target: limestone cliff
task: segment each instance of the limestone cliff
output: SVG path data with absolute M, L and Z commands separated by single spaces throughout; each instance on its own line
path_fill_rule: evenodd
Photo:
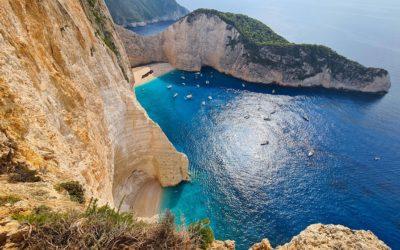
M 279 250 L 300 250 L 323 249 L 334 249 L 361 250 L 365 249 L 384 250 L 390 249 L 385 243 L 380 240 L 370 231 L 358 230 L 352 230 L 346 227 L 339 225 L 333 225 L 313 224 L 308 227 L 298 235 L 294 237 L 289 243 L 274 248 L 273 249 L 267 238 L 253 245 L 249 250 L 270 250 L 274 249 Z
M 219 71 L 250 82 L 269 83 L 276 83 L 283 86 L 303 87 L 318 86 L 329 88 L 370 92 L 387 92 L 390 87 L 389 75 L 385 69 L 367 68 L 340 55 L 327 47 L 315 45 L 298 45 L 289 42 L 275 33 L 268 27 L 260 22 L 246 16 L 201 9 L 188 15 L 177 22 L 161 34 L 151 37 L 142 37 L 121 28 L 118 29 L 127 51 L 131 66 L 146 64 L 152 62 L 168 62 L 178 69 L 193 71 L 198 71 L 203 66 L 211 66 Z
M 125 51 L 114 29 L 114 25 L 103 0 L 0 0 L 0 132 L 1 144 L 0 166 L 22 164 L 38 171 L 41 181 L 33 183 L 16 183 L 7 181 L 5 174 L 0 171 L 0 195 L 16 195 L 21 198 L 20 209 L 24 209 L 41 204 L 59 208 L 74 206 L 65 194 L 60 194 L 54 190 L 54 185 L 64 180 L 76 180 L 85 185 L 86 197 L 97 197 L 101 202 L 118 205 L 125 195 L 132 195 L 139 187 L 143 179 L 150 178 L 157 179 L 162 186 L 171 186 L 188 179 L 188 161 L 185 155 L 178 153 L 159 127 L 152 122 L 138 103 L 129 83 L 130 71 Z M 131 200 L 126 199 L 122 207 L 129 209 Z

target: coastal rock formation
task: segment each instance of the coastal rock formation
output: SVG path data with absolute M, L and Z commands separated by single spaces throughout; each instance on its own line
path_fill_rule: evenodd
M 108 7 L 115 23 L 121 25 L 130 27 L 143 26 L 147 24 L 152 23 L 163 21 L 176 20 L 189 13 L 187 9 L 181 6 L 174 0 L 104 0 Z
M 276 250 L 294 250 L 327 249 L 336 249 L 361 250 L 365 249 L 386 250 L 390 249 L 385 243 L 380 240 L 370 231 L 358 230 L 352 230 L 346 227 L 339 225 L 332 225 L 314 224 L 309 226 L 298 235 L 294 237 L 290 242 L 282 246 L 275 247 Z M 261 242 L 253 245 L 250 249 L 253 250 L 270 250 L 274 249 L 266 238 Z
M 221 72 L 250 82 L 269 83 L 276 83 L 283 86 L 302 87 L 321 86 L 327 88 L 350 90 L 375 93 L 380 92 L 387 92 L 390 87 L 390 82 L 388 73 L 385 69 L 367 68 L 338 54 L 325 46 L 296 44 L 291 43 L 275 33 L 270 28 L 258 21 L 243 15 L 238 15 L 210 10 L 200 9 L 181 19 L 161 34 L 151 37 L 142 37 L 120 27 L 118 31 L 125 45 L 131 65 L 136 66 L 156 62 L 168 62 L 178 69 L 190 71 L 199 71 L 202 66 L 210 66 Z
M 176 151 L 158 125 L 153 122 L 138 103 L 128 81 L 131 75 L 126 54 L 117 34 L 107 8 L 102 0 L 43 0 L 39 1 L 23 0 L 3 0 L 0 5 L 0 161 L 0 165 L 8 169 L 15 169 L 15 166 L 24 166 L 24 170 L 37 170 L 38 177 L 31 183 L 7 181 L 5 170 L 0 173 L 0 196 L 13 194 L 21 199 L 18 209 L 22 210 L 43 204 L 59 209 L 77 206 L 77 203 L 71 202 L 66 195 L 56 192 L 53 186 L 62 181 L 75 180 L 83 184 L 87 198 L 98 197 L 100 203 L 107 203 L 117 206 L 124 197 L 136 192 L 143 180 L 155 179 L 163 186 L 175 185 L 188 178 L 188 161 L 186 156 Z M 130 209 L 129 199 L 125 199 L 123 208 Z

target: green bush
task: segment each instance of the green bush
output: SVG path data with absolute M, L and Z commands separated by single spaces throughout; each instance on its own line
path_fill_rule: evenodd
M 214 236 L 210 223 L 209 219 L 204 219 L 197 222 L 190 224 L 188 230 L 191 235 L 196 239 L 200 239 L 200 245 L 202 249 L 207 249 L 210 244 L 215 240 Z
M 57 191 L 61 191 L 63 190 L 67 191 L 69 195 L 71 200 L 79 203 L 83 203 L 85 202 L 84 193 L 85 191 L 83 187 L 79 182 L 75 181 L 70 181 L 66 182 L 63 182 L 57 185 L 56 188 Z

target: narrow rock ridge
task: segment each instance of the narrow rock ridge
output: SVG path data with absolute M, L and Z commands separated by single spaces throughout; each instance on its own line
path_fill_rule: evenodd
M 280 37 L 283 43 L 259 44 L 252 42 L 250 38 L 239 32 L 234 23 L 229 24 L 220 17 L 228 14 L 210 10 L 198 10 L 181 19 L 165 31 L 158 35 L 150 37 L 142 37 L 120 27 L 117 29 L 126 48 L 131 66 L 141 65 L 156 62 L 168 62 L 178 69 L 190 71 L 198 71 L 204 66 L 210 66 L 223 73 L 248 81 L 268 84 L 274 83 L 284 86 L 301 87 L 323 86 L 321 87 L 375 93 L 387 92 L 390 87 L 390 79 L 387 71 L 383 69 L 367 68 L 340 55 L 327 47 L 314 45 L 297 45 L 288 42 L 274 33 L 275 37 Z M 243 15 L 239 18 L 252 22 L 259 22 Z M 266 29 L 269 33 L 269 28 L 262 24 L 261 29 Z
M 322 249 L 335 249 L 358 250 L 370 249 L 379 250 L 389 250 L 390 248 L 382 241 L 377 238 L 372 232 L 363 230 L 352 230 L 346 227 L 339 225 L 332 225 L 314 224 L 309 226 L 298 235 L 292 238 L 290 242 L 275 248 L 272 247 L 268 239 L 264 239 L 259 243 L 254 244 L 249 250 L 270 250 L 274 249 L 279 250 L 299 250 Z
M 130 197 L 140 188 L 140 180 L 151 178 L 158 180 L 162 186 L 173 186 L 188 178 L 188 161 L 186 156 L 175 149 L 158 125 L 151 120 L 137 101 L 129 81 L 131 75 L 127 57 L 103 0 L 94 1 L 84 0 L 3 0 L 0 5 L 0 129 L 3 138 L 9 138 L 16 146 L 15 158 L 19 161 L 24 161 L 32 169 L 40 170 L 42 181 L 37 184 L 21 183 L 8 183 L 5 178 L 0 178 L 1 195 L 13 193 L 24 198 L 24 209 L 41 204 L 62 208 L 68 201 L 68 196 L 55 192 L 54 185 L 62 181 L 76 180 L 83 184 L 86 190 L 86 198 L 97 197 L 100 203 L 107 203 L 117 206 L 125 196 Z M 122 206 L 128 210 L 131 205 L 128 198 Z M 137 182 L 131 180 L 138 172 L 141 176 Z M 44 195 L 34 195 L 39 191 Z

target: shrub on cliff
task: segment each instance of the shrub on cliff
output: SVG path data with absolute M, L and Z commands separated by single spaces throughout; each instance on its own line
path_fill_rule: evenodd
M 63 182 L 57 185 L 56 188 L 57 191 L 61 191 L 63 190 L 67 191 L 69 195 L 71 200 L 79 203 L 83 203 L 85 202 L 84 193 L 84 189 L 82 185 L 79 182 L 75 181 L 70 181 L 66 182 Z
M 165 213 L 159 222 L 152 224 L 148 224 L 137 220 L 129 213 L 122 213 L 107 206 L 98 207 L 96 201 L 92 200 L 84 213 L 73 212 L 61 213 L 52 211 L 46 207 L 42 207 L 34 210 L 31 214 L 25 215 L 17 214 L 12 217 L 24 224 L 29 226 L 30 230 L 25 231 L 23 239 L 19 244 L 19 248 L 38 249 L 151 249 L 195 249 L 203 246 L 201 242 L 204 226 L 209 224 L 203 222 L 195 225 L 196 230 L 182 231 L 177 231 L 174 222 L 174 216 L 169 212 Z

